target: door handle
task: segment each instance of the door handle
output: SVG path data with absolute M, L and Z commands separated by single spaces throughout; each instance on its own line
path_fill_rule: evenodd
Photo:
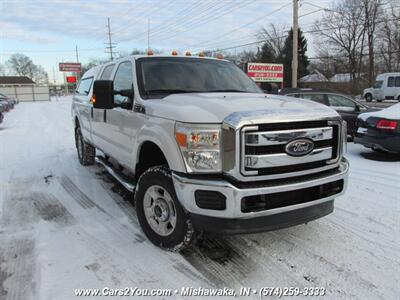
M 103 112 L 103 120 L 106 124 L 107 120 L 107 110 L 104 109 Z
M 91 117 L 93 120 L 93 107 L 91 107 Z

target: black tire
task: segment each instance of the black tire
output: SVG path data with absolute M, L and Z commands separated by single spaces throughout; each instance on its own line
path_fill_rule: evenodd
M 81 164 L 85 166 L 89 165 L 93 165 L 95 162 L 95 147 L 94 147 L 86 142 L 84 140 L 81 130 L 79 126 L 75 128 L 75 140 L 77 151 L 78 157 Z
M 141 175 L 138 181 L 134 197 L 137 216 L 142 229 L 147 238 L 155 245 L 163 249 L 176 252 L 184 249 L 188 247 L 194 239 L 195 233 L 191 222 L 187 214 L 179 202 L 177 198 L 173 184 L 170 170 L 165 166 L 156 166 L 148 169 Z M 146 192 L 150 189 L 160 187 L 168 192 L 171 197 L 174 206 L 176 222 L 175 226 L 168 235 L 160 235 L 152 228 L 146 216 L 144 205 Z M 151 201 L 155 201 L 153 197 Z M 155 221 L 155 215 L 153 219 Z
M 372 99 L 372 94 L 368 93 L 365 95 L 365 98 L 366 102 L 372 102 L 373 98 Z
M 400 102 L 400 96 L 398 96 L 397 100 Z

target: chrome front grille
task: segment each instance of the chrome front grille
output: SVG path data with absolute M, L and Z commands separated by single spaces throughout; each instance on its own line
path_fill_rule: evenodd
M 246 126 L 241 129 L 241 151 L 240 168 L 242 176 L 262 176 L 275 175 L 274 178 L 293 176 L 297 175 L 303 171 L 310 173 L 329 168 L 333 164 L 338 161 L 340 154 L 340 121 L 315 121 L 313 122 L 300 122 L 276 124 L 264 124 L 252 126 Z M 293 156 L 287 153 L 285 149 L 288 142 L 301 138 L 313 141 L 314 147 L 312 151 L 308 154 L 303 156 Z

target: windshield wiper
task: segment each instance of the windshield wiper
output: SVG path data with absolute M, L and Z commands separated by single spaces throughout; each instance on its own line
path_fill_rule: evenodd
M 204 91 L 210 93 L 227 92 L 234 92 L 243 93 L 247 93 L 248 91 L 241 90 L 231 89 L 222 89 L 218 90 L 210 90 Z
M 195 93 L 200 91 L 191 90 L 175 89 L 154 89 L 152 90 L 146 90 L 146 92 L 148 95 L 155 94 L 170 94 L 187 93 Z

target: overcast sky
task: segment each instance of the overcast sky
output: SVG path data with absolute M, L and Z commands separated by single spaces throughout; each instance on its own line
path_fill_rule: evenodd
M 43 66 L 49 74 L 50 81 L 54 81 L 53 68 L 57 82 L 62 81 L 62 75 L 58 71 L 58 62 L 76 61 L 75 46 L 79 47 L 79 62 L 85 63 L 94 58 L 104 58 L 108 56 L 105 52 L 105 44 L 108 40 L 107 29 L 107 17 L 111 20 L 112 41 L 116 43 L 115 52 L 128 53 L 135 49 L 147 49 L 148 21 L 150 25 L 150 48 L 166 51 L 177 50 L 181 52 L 188 50 L 195 52 L 205 49 L 228 48 L 257 41 L 256 33 L 263 26 L 273 23 L 279 26 L 292 26 L 292 0 L 139 0 L 43 1 L 7 1 L 1 0 L 0 26 L 1 30 L 0 51 L 0 63 L 5 63 L 12 53 L 23 53 L 32 58 L 33 62 Z M 299 15 L 307 15 L 300 18 L 300 24 L 304 30 L 310 29 L 314 20 L 322 15 L 322 11 L 318 11 L 318 6 L 329 7 L 330 0 L 310 0 L 301 2 Z M 311 36 L 309 42 L 309 56 L 314 54 Z M 230 50 L 239 52 L 247 47 Z

